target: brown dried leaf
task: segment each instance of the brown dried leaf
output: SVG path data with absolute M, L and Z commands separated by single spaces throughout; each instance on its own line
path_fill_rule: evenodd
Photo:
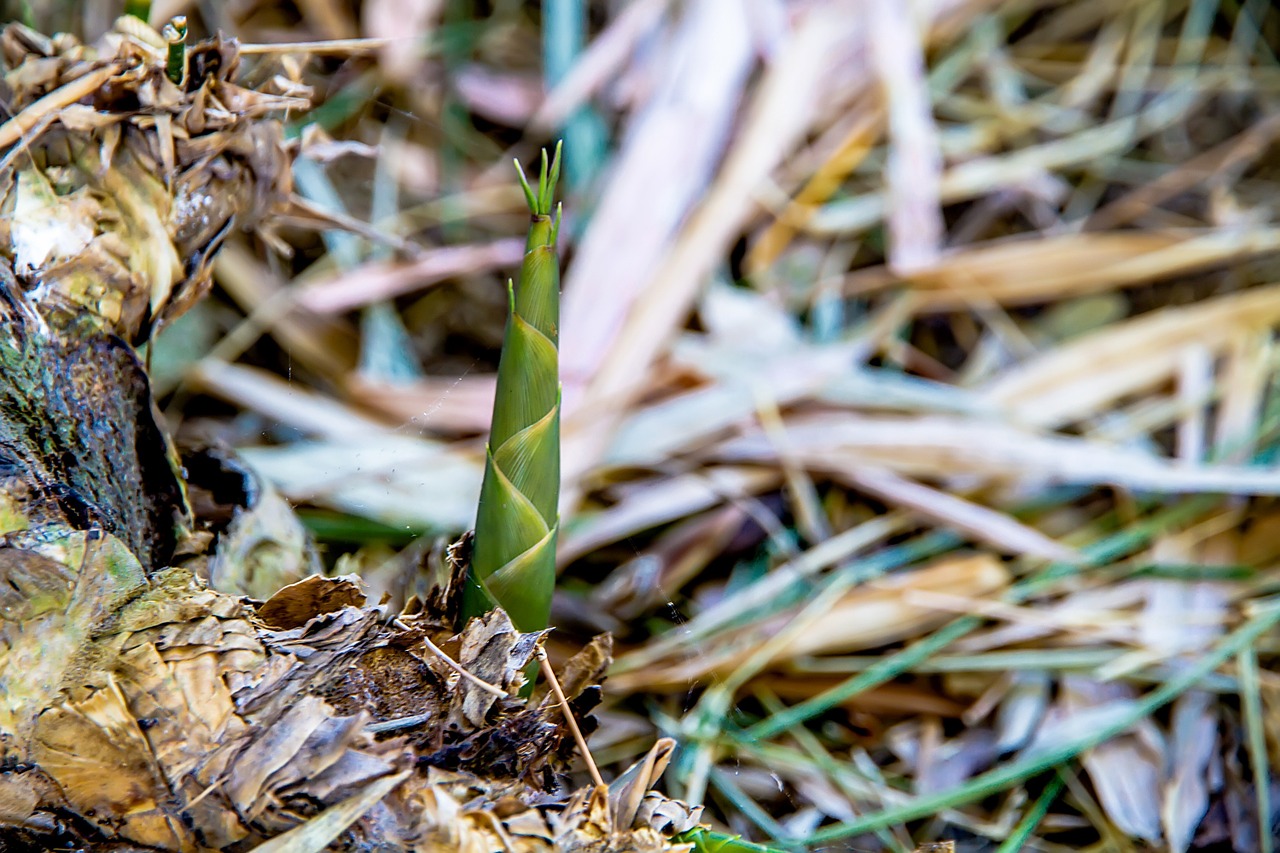
M 254 848 L 254 853 L 319 853 L 327 848 L 338 836 L 410 775 L 409 771 L 403 771 L 370 784 L 358 793 L 330 808 L 295 829 L 280 835 Z
M 525 680 L 524 674 L 544 633 L 521 634 L 513 626 L 503 610 L 497 609 L 468 623 L 461 637 L 458 664 L 478 678 L 511 694 L 518 692 Z M 498 700 L 493 694 L 464 679 L 459 684 L 449 715 L 450 725 L 462 728 L 479 728 L 483 726 L 490 711 Z
M 258 616 L 267 627 L 279 631 L 285 631 L 303 626 L 315 617 L 349 607 L 361 607 L 365 602 L 365 597 L 360 587 L 359 579 L 354 577 L 332 578 L 312 576 L 282 588 L 258 609 Z
M 594 636 L 590 643 L 572 656 L 565 664 L 559 676 L 562 689 L 567 699 L 571 702 L 590 687 L 601 684 L 612 661 L 613 636 L 607 633 Z
M 36 778 L 35 774 L 21 774 L 13 772 L 0 773 L 0 825 L 22 824 L 29 819 L 42 799 L 35 786 Z
M 129 710 L 125 696 L 113 681 L 104 688 L 91 691 L 84 699 L 72 701 L 43 713 L 37 722 L 33 738 L 32 756 L 43 772 L 55 780 L 69 803 L 83 813 L 107 815 L 123 822 L 119 833 L 132 840 L 169 849 L 185 849 L 193 840 L 178 816 L 166 814 L 170 791 L 135 716 Z

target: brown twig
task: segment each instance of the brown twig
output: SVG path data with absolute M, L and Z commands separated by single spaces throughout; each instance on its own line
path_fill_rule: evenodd
M 593 782 L 598 787 L 605 787 L 604 782 L 584 737 L 573 714 L 565 695 L 543 648 L 539 647 L 537 653 L 541 668 L 556 697 L 568 725 L 582 754 Z
M 18 141 L 46 116 L 74 103 L 95 91 L 120 72 L 118 66 L 113 63 L 92 71 L 56 89 L 32 103 L 0 126 L 0 146 L 8 146 Z
M 422 639 L 428 649 L 450 668 L 482 690 L 500 698 L 506 697 L 509 693 L 481 679 L 464 668 L 461 664 L 454 660 L 424 635 Z M 410 630 L 409 626 L 397 618 L 395 625 L 403 630 Z

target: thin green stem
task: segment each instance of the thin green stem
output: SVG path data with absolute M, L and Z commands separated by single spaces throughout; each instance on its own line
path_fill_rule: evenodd
M 728 799 L 735 809 L 772 838 L 782 838 L 786 836 L 786 831 L 780 824 L 738 786 L 730 776 L 722 769 L 713 767 L 710 772 L 710 781 L 713 787 Z M 792 847 L 799 842 L 791 842 Z
M 1259 827 L 1259 853 L 1273 853 L 1274 841 L 1271 825 L 1270 772 L 1263 720 L 1263 711 L 1260 693 L 1260 678 L 1256 650 L 1251 646 L 1247 646 L 1238 653 L 1237 661 L 1240 685 L 1240 694 L 1245 723 L 1246 738 L 1254 784 Z
M 1060 767 L 1056 776 L 1051 780 L 1033 806 L 1023 817 L 1011 835 L 997 848 L 996 853 L 1018 853 L 1023 850 L 1024 846 L 1064 787 L 1064 781 L 1062 775 L 1066 771 Z

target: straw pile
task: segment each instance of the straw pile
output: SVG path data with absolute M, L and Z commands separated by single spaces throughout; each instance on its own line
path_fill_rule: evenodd
M 1279 264 L 1274 165 L 1280 20 L 1268 3 L 1183 0 L 898 3 L 633 0 L 629 3 L 494 4 L 491 16 L 473 19 L 467 5 L 409 0 L 234 2 L 206 21 L 177 0 L 155 8 L 239 35 L 263 70 L 319 103 L 293 119 L 305 155 L 296 168 L 289 259 L 237 235 L 215 262 L 216 294 L 162 332 L 151 353 L 162 401 L 181 440 L 224 442 L 298 507 L 336 573 L 358 572 L 394 605 L 421 590 L 433 548 L 471 525 L 505 303 L 503 280 L 520 260 L 524 205 L 508 163 L 563 135 L 567 161 L 563 326 L 565 496 L 553 649 L 567 654 L 598 629 L 614 632 L 618 652 L 594 749 L 601 764 L 626 764 L 661 733 L 681 741 L 666 787 L 750 839 L 833 849 L 900 849 L 951 838 L 963 849 L 1270 849 L 1275 811 L 1271 763 L 1280 750 L 1280 684 L 1273 676 L 1280 554 Z M 267 43 L 360 38 L 375 42 L 268 48 Z M 254 594 L 253 578 L 235 577 L 225 587 Z

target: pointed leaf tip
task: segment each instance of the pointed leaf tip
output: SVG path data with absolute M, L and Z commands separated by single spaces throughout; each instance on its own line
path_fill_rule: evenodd
M 518 179 L 522 188 L 528 206 L 532 214 L 537 214 L 538 210 L 538 200 L 533 191 L 529 183 L 522 167 L 518 159 L 512 159 L 517 171 Z
M 555 147 L 553 156 L 551 161 L 549 182 L 550 192 L 546 200 L 546 212 L 550 214 L 550 208 L 555 189 L 559 182 L 562 160 L 563 140 L 558 140 Z
M 541 151 L 541 158 L 539 176 L 538 207 L 537 214 L 544 215 L 549 211 L 547 206 L 549 201 L 548 190 L 548 180 L 549 174 L 548 153 L 545 147 Z

